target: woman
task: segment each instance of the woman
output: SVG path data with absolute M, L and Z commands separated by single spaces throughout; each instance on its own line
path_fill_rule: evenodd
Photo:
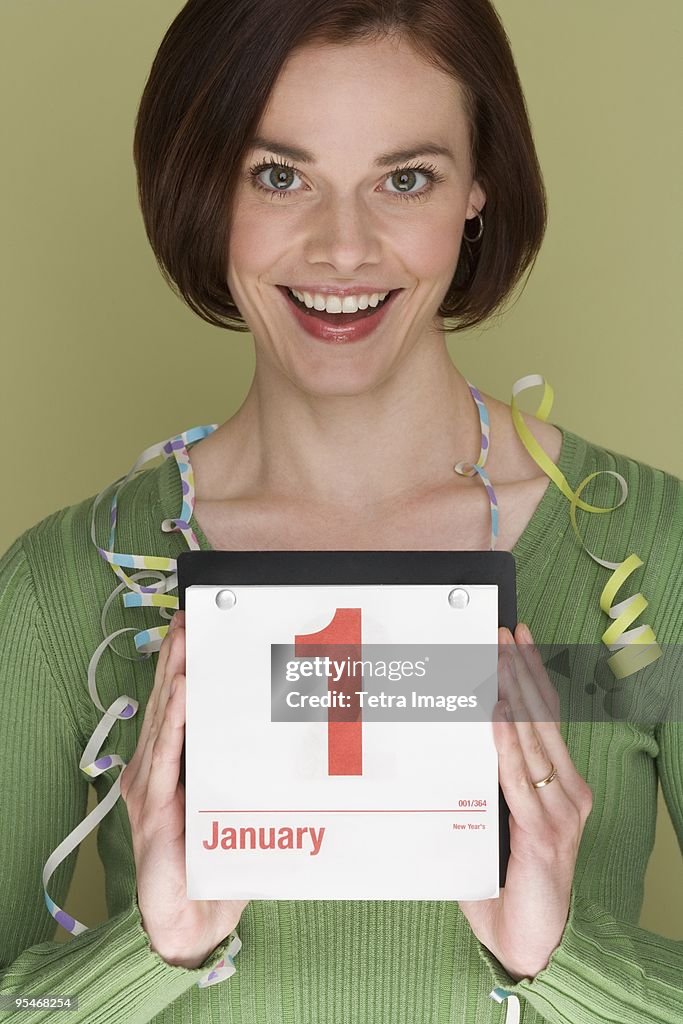
M 648 560 L 643 584 L 675 579 L 683 512 L 680 481 L 480 393 L 453 365 L 445 344 L 447 318 L 461 331 L 491 317 L 536 258 L 545 226 L 544 192 L 519 81 L 503 29 L 489 0 L 390 3 L 299 0 L 286 5 L 190 0 L 168 30 L 145 88 L 134 139 L 140 199 L 148 235 L 166 278 L 207 322 L 253 333 L 257 370 L 243 406 L 221 426 L 191 430 L 145 452 L 114 496 L 111 517 L 97 497 L 55 514 L 22 535 L 4 556 L 0 574 L 6 676 L 28 670 L 42 698 L 29 712 L 57 775 L 49 797 L 29 777 L 27 801 L 34 824 L 52 812 L 53 834 L 64 835 L 83 814 L 86 788 L 74 762 L 94 777 L 100 799 L 100 849 L 107 873 L 110 920 L 89 931 L 61 910 L 71 872 L 54 871 L 85 833 L 69 836 L 44 865 L 48 910 L 76 937 L 66 946 L 44 942 L 50 932 L 35 903 L 43 843 L 31 847 L 31 860 L 5 869 L 21 923 L 1 991 L 79 994 L 74 1020 L 409 1021 L 513 1021 L 522 998 L 525 1022 L 680 1020 L 681 945 L 637 927 L 642 881 L 652 843 L 658 774 L 679 835 L 683 834 L 680 731 L 672 721 L 646 730 L 624 722 L 559 728 L 572 694 L 557 695 L 524 624 L 536 640 L 596 643 L 606 625 L 597 600 L 607 576 L 577 545 L 557 477 L 579 481 L 592 469 L 619 471 L 653 498 L 633 511 L 631 537 Z M 516 554 L 521 626 L 499 638 L 519 655 L 499 683 L 514 719 L 493 721 L 503 789 L 511 811 L 511 858 L 499 899 L 453 903 L 398 901 L 187 901 L 184 891 L 184 793 L 179 778 L 184 726 L 184 631 L 181 611 L 167 628 L 147 629 L 139 650 L 160 650 L 155 667 L 143 660 L 119 678 L 103 659 L 96 686 L 90 670 L 130 616 L 100 644 L 93 607 L 112 597 L 110 563 L 125 584 L 168 567 L 184 546 L 242 549 L 482 549 L 489 541 Z M 675 595 L 661 588 L 651 610 L 661 640 L 681 638 L 683 613 Z M 20 728 L 8 728 L 5 747 L 18 765 L 28 762 Z M 597 515 L 591 547 L 622 548 Z M 120 725 L 113 754 L 94 759 L 117 718 Z M 85 674 L 103 725 L 88 743 L 97 721 L 80 682 Z M 162 467 L 130 478 L 144 460 L 164 451 Z M 147 569 L 127 578 L 121 565 Z

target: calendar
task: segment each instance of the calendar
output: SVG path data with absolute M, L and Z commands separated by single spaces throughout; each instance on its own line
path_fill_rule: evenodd
M 185 754 L 187 895 L 190 899 L 485 899 L 498 896 L 509 855 L 507 811 L 498 782 L 498 762 L 490 718 L 497 699 L 498 625 L 515 626 L 514 561 L 509 552 L 211 552 L 185 552 L 178 558 L 179 586 L 186 630 L 186 723 Z

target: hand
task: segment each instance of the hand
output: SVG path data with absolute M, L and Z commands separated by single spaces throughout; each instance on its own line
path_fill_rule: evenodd
M 146 709 L 140 736 L 135 753 L 121 773 L 121 796 L 126 804 L 130 821 L 137 878 L 138 903 L 144 928 L 149 936 L 151 948 L 169 963 L 191 968 L 199 967 L 236 926 L 248 901 L 188 900 L 186 892 L 185 843 L 185 790 L 180 778 L 180 762 L 185 732 L 185 646 L 184 611 L 176 611 L 159 650 L 154 685 Z
M 547 674 L 529 633 L 520 623 L 514 638 L 508 629 L 499 628 L 499 693 L 511 705 L 513 721 L 506 720 L 499 703 L 494 709 L 493 734 L 499 757 L 500 783 L 510 810 L 510 855 L 505 884 L 498 898 L 476 901 L 458 901 L 475 934 L 515 980 L 534 976 L 545 967 L 559 944 L 568 916 L 572 882 L 582 833 L 592 807 L 592 790 L 575 768 L 559 730 L 560 712 L 559 696 Z M 531 782 L 542 780 L 551 772 L 551 761 L 558 773 L 554 781 L 537 790 Z

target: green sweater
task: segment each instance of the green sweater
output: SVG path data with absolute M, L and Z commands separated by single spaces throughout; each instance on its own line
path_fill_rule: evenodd
M 78 768 L 79 759 L 101 715 L 89 698 L 86 667 L 102 637 L 101 608 L 119 581 L 90 540 L 92 497 L 50 514 L 18 537 L 0 559 L 0 747 L 2 763 L 0 990 L 2 994 L 79 996 L 79 1008 L 65 1017 L 70 1022 L 133 1024 L 152 1021 L 180 1024 L 502 1024 L 514 1000 L 501 1004 L 490 994 L 498 986 L 518 995 L 524 1024 L 592 1024 L 605 1021 L 680 1023 L 683 1018 L 683 944 L 638 927 L 645 871 L 654 842 L 658 780 L 683 847 L 683 740 L 680 723 L 652 724 L 562 722 L 562 734 L 577 769 L 593 790 L 593 806 L 579 848 L 568 923 L 546 969 L 517 984 L 474 936 L 456 901 L 251 901 L 237 926 L 243 945 L 232 978 L 203 989 L 195 983 L 221 954 L 222 946 L 196 971 L 169 965 L 151 950 L 137 907 L 135 869 L 126 805 L 119 799 L 99 826 L 98 847 L 105 871 L 109 919 L 62 944 L 52 941 L 56 925 L 45 906 L 40 872 L 49 854 L 85 815 L 90 783 L 102 800 L 121 770 L 116 766 L 90 781 Z M 621 508 L 607 514 L 576 514 L 588 550 L 616 563 L 634 552 L 645 561 L 616 596 L 618 601 L 640 590 L 650 603 L 634 624 L 650 623 L 661 645 L 683 641 L 683 483 L 673 475 L 589 442 L 562 427 L 564 440 L 558 466 L 574 488 L 592 471 L 612 468 L 625 476 L 630 493 Z M 568 500 L 551 481 L 514 550 L 518 574 L 518 619 L 529 624 L 536 643 L 598 643 L 610 619 L 599 609 L 599 594 L 612 573 L 588 557 L 570 527 Z M 116 551 L 175 557 L 188 546 L 181 534 L 161 531 L 161 520 L 179 515 L 182 502 L 180 479 L 173 456 L 133 476 L 119 493 Z M 135 750 L 157 659 L 127 660 L 108 649 L 98 663 L 97 686 L 104 707 L 124 693 L 140 702 L 136 717 L 116 722 L 101 754 L 118 752 L 127 762 Z M 163 622 L 153 606 L 123 608 L 121 593 L 107 611 L 106 633 L 131 625 L 141 630 Z M 607 474 L 592 480 L 581 497 L 593 505 L 614 506 L 621 495 L 615 478 Z M 52 899 L 64 907 L 75 861 L 72 853 L 47 884 Z M 96 510 L 97 542 L 107 546 L 112 483 Z M 119 636 L 111 646 L 136 659 L 132 632 Z M 16 1012 L 12 1021 L 47 1021 L 46 1010 Z M 193 518 L 191 523 L 204 550 L 211 547 Z

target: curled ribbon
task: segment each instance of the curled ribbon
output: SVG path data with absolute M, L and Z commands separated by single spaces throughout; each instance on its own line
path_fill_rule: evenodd
M 96 541 L 95 512 L 108 487 L 97 495 L 92 506 L 91 538 L 100 556 L 108 562 L 120 581 L 105 603 L 101 615 L 103 639 L 94 652 L 88 667 L 88 688 L 92 701 L 103 715 L 86 746 L 78 766 L 91 779 L 116 766 L 125 767 L 126 762 L 117 754 L 97 756 L 115 721 L 131 719 L 138 711 L 138 702 L 122 694 L 106 709 L 98 697 L 95 679 L 99 657 L 119 634 L 133 631 L 138 657 L 131 658 L 112 647 L 113 654 L 135 661 L 145 659 L 159 649 L 169 627 L 165 625 L 139 631 L 127 626 L 106 635 L 106 613 L 112 601 L 124 588 L 123 607 L 150 605 L 158 607 L 160 616 L 168 621 L 179 606 L 178 597 L 167 593 L 177 588 L 177 562 L 173 558 L 116 552 L 115 543 L 118 492 L 153 457 L 176 458 L 181 481 L 183 499 L 179 518 L 162 520 L 161 527 L 164 532 L 181 531 L 190 549 L 201 548 L 190 523 L 194 505 L 194 479 L 186 445 L 213 432 L 218 424 L 194 427 L 144 450 L 126 475 L 115 482 L 109 520 L 109 548 L 100 547 Z M 621 482 L 622 498 L 617 505 L 606 508 L 590 505 L 578 497 L 588 482 L 600 473 L 589 474 L 574 491 L 556 465 L 551 461 L 525 425 L 516 403 L 517 394 L 529 387 L 544 384 L 544 395 L 534 416 L 546 421 L 553 402 L 553 390 L 541 375 L 527 375 L 513 384 L 511 411 L 515 428 L 530 455 L 570 500 L 570 518 L 574 532 L 592 560 L 614 571 L 601 593 L 600 606 L 614 621 L 601 637 L 610 650 L 618 652 L 607 661 L 618 680 L 655 661 L 662 653 L 649 624 L 625 630 L 649 604 L 640 592 L 614 605 L 609 604 L 630 574 L 644 562 L 633 553 L 622 562 L 608 562 L 586 550 L 576 525 L 576 507 L 595 513 L 610 512 L 624 503 L 629 489 L 622 475 L 606 469 Z M 75 936 L 88 928 L 69 915 L 50 898 L 46 886 L 58 866 L 102 820 L 120 796 L 120 773 L 105 798 L 53 851 L 44 866 L 42 878 L 46 905 L 54 920 Z M 477 473 L 487 490 L 491 507 L 491 546 L 494 550 L 498 532 L 498 504 L 485 468 L 489 444 L 489 416 L 479 391 L 470 384 L 470 389 L 479 410 L 482 427 L 481 453 L 476 463 L 459 462 L 453 469 L 465 477 Z M 221 982 L 235 973 L 234 958 L 243 944 L 234 930 L 225 956 L 196 983 L 201 988 Z M 520 1003 L 515 995 L 499 987 L 489 994 L 498 1002 L 507 1001 L 507 1024 L 518 1024 Z M 157 577 L 157 586 L 138 584 L 138 577 Z M 123 568 L 139 570 L 131 576 Z
M 191 549 L 199 549 L 199 543 L 189 524 L 193 506 L 193 479 L 186 444 L 202 438 L 216 429 L 216 424 L 194 428 L 145 449 L 125 476 L 114 482 L 115 489 L 110 510 L 109 549 L 100 547 L 96 541 L 95 512 L 108 487 L 102 490 L 92 503 L 91 538 L 100 556 L 107 561 L 121 582 L 109 596 L 102 609 L 101 625 L 104 638 L 93 653 L 88 666 L 88 690 L 93 703 L 103 714 L 87 744 L 79 763 L 80 769 L 90 778 L 95 778 L 112 767 L 119 766 L 123 769 L 127 763 L 117 754 L 98 755 L 116 720 L 128 720 L 137 713 L 138 701 L 125 695 L 119 696 L 106 709 L 100 700 L 96 684 L 96 671 L 100 656 L 120 633 L 133 632 L 138 656 L 131 658 L 111 647 L 112 652 L 131 661 L 143 660 L 159 649 L 169 625 L 138 631 L 131 627 L 124 627 L 106 635 L 106 613 L 113 599 L 126 587 L 130 592 L 123 595 L 123 607 L 156 605 L 162 618 L 169 619 L 179 604 L 178 598 L 167 594 L 177 586 L 177 562 L 173 558 L 122 553 L 115 550 L 118 493 L 128 480 L 138 472 L 147 461 L 161 454 L 166 458 L 173 455 L 177 461 L 182 483 L 183 503 L 179 519 L 162 521 L 161 527 L 165 532 L 180 530 Z M 89 929 L 57 905 L 48 894 L 47 885 L 58 866 L 102 820 L 120 797 L 120 771 L 107 795 L 59 845 L 45 863 L 42 876 L 45 902 L 48 910 L 60 926 L 74 936 Z M 198 979 L 197 987 L 204 988 L 223 981 L 236 972 L 234 959 L 243 944 L 234 929 L 224 956 Z M 138 584 L 138 578 L 151 576 L 160 581 L 156 586 Z M 129 576 L 122 567 L 141 570 Z
M 528 452 L 545 473 L 550 477 L 570 501 L 569 513 L 573 530 L 583 548 L 592 559 L 601 565 L 614 571 L 600 594 L 600 607 L 614 622 L 606 629 L 601 638 L 609 650 L 617 652 L 606 661 L 616 679 L 621 679 L 638 671 L 659 658 L 663 654 L 650 625 L 643 624 L 630 630 L 626 629 L 649 604 L 642 593 L 636 593 L 614 605 L 610 603 L 626 580 L 643 562 L 634 552 L 621 562 L 612 562 L 600 558 L 588 550 L 581 537 L 576 522 L 576 507 L 595 514 L 609 512 L 623 505 L 628 493 L 627 483 L 622 475 L 612 470 L 604 470 L 589 474 L 574 491 L 562 473 L 537 442 L 524 422 L 516 402 L 517 395 L 530 387 L 544 384 L 544 393 L 534 416 L 546 422 L 554 399 L 553 389 L 540 374 L 531 374 L 516 380 L 512 389 L 511 412 L 515 429 Z M 600 473 L 609 473 L 620 481 L 622 493 L 621 499 L 615 506 L 607 507 L 594 506 L 580 499 L 579 495 L 587 484 Z
M 519 998 L 514 994 L 503 988 L 496 987 L 489 993 L 489 997 L 499 1003 L 506 1002 L 506 1011 L 505 1024 L 519 1024 L 520 1018 L 520 1007 Z
M 478 389 L 467 380 L 467 383 L 479 413 L 481 430 L 480 453 L 476 462 L 472 463 L 460 461 L 453 466 L 454 471 L 460 475 L 470 477 L 477 473 L 486 490 L 490 505 L 491 527 L 491 537 L 490 550 L 495 550 L 498 534 L 498 526 L 499 512 L 497 498 L 489 477 L 484 467 L 486 463 L 490 446 L 490 423 L 488 411 L 482 396 Z

